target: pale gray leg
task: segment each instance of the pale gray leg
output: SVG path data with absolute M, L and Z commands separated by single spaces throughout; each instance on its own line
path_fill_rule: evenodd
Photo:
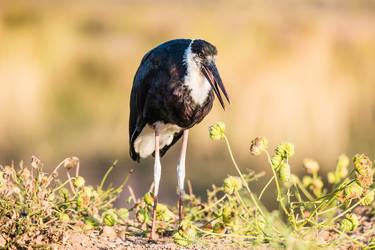
M 183 200 L 184 190 L 185 170 L 185 163 L 187 147 L 188 138 L 189 130 L 187 129 L 183 131 L 183 140 L 182 145 L 179 162 L 177 166 L 177 171 L 178 187 L 179 203 L 178 201 L 179 218 L 180 223 L 183 217 Z
M 155 151 L 154 172 L 154 203 L 153 210 L 152 225 L 150 238 L 153 240 L 156 240 L 156 209 L 158 201 L 158 196 L 159 188 L 161 173 L 160 152 L 160 139 L 158 126 L 156 124 L 155 129 Z

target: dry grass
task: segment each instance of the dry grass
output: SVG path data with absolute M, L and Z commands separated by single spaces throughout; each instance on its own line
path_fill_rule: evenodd
M 328 175 L 328 181 L 333 185 L 325 186 L 319 173 L 320 168 L 319 163 L 311 159 L 305 159 L 304 164 L 306 175 L 301 179 L 291 173 L 290 159 L 295 155 L 294 145 L 290 143 L 279 144 L 271 155 L 268 150 L 268 140 L 259 136 L 251 142 L 250 151 L 253 155 L 265 155 L 273 175 L 259 194 L 251 190 L 249 183 L 257 182 L 265 173 L 243 172 L 237 164 L 230 146 L 224 123 L 218 123 L 210 127 L 210 139 L 225 141 L 237 175 L 227 177 L 221 186 L 213 186 L 207 192 L 208 200 L 204 201 L 193 193 L 190 185 L 188 194 L 184 198 L 184 220 L 178 224 L 177 208 L 159 203 L 156 209 L 157 221 L 157 232 L 161 239 L 158 245 L 146 241 L 151 229 L 152 208 L 154 203 L 152 193 L 147 193 L 138 199 L 132 190 L 128 200 L 128 208 L 114 208 L 114 203 L 124 188 L 132 171 L 118 188 L 106 184 L 108 177 L 115 166 L 116 162 L 110 167 L 97 186 L 87 185 L 80 173 L 79 159 L 75 157 L 65 159 L 48 175 L 43 170 L 43 165 L 38 158 L 33 157 L 30 166 L 20 165 L 1 166 L 0 175 L 0 247 L 8 249 L 61 248 L 75 249 L 80 239 L 86 239 L 79 247 L 88 248 L 102 246 L 107 249 L 133 248 L 131 247 L 147 248 L 152 247 L 157 249 L 167 247 L 173 249 L 181 247 L 196 249 L 215 247 L 219 245 L 228 249 L 248 248 L 301 249 L 321 249 L 332 248 L 349 249 L 353 247 L 372 249 L 375 232 L 372 228 L 373 222 L 372 217 L 375 193 L 373 181 L 374 173 L 373 163 L 366 155 L 358 154 L 353 157 L 353 169 L 348 157 L 344 155 L 340 156 L 335 170 Z M 275 200 L 279 205 L 279 209 L 272 211 L 263 204 L 263 193 L 274 184 L 276 188 Z M 67 178 L 62 178 L 65 172 Z

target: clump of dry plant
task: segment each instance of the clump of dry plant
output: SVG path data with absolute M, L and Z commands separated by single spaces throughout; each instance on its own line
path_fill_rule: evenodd
M 127 209 L 116 209 L 112 208 L 114 200 L 118 197 L 128 178 L 117 188 L 111 187 L 104 189 L 104 185 L 108 175 L 116 163 L 109 168 L 100 185 L 96 187 L 86 185 L 83 177 L 79 176 L 79 159 L 75 157 L 67 158 L 56 167 L 52 174 L 48 174 L 43 171 L 43 163 L 36 157 L 32 157 L 30 164 L 20 163 L 18 167 L 13 164 L 0 167 L 0 247 L 8 249 L 22 249 L 47 246 L 52 243 L 64 241 L 64 232 L 71 230 L 85 230 L 97 228 L 100 224 L 112 226 L 127 219 L 128 213 Z M 57 177 L 65 171 L 68 179 L 63 182 Z M 76 172 L 72 177 L 71 171 Z

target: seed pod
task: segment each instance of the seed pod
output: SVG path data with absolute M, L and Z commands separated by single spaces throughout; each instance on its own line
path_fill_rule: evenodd
M 284 158 L 280 155 L 277 154 L 273 156 L 271 160 L 272 166 L 276 171 L 280 166 L 282 163 L 283 159 Z
M 76 200 L 77 204 L 77 207 L 81 209 L 83 209 L 87 208 L 88 205 L 90 201 L 90 197 L 87 196 L 83 194 L 79 193 L 77 196 Z
M 313 182 L 313 178 L 310 176 L 304 176 L 302 180 L 302 183 L 304 187 L 309 187 Z
M 124 208 L 121 208 L 117 210 L 117 214 L 122 221 L 126 221 L 127 220 L 129 216 L 129 212 L 128 209 Z
M 77 178 L 74 178 L 73 184 L 75 187 L 80 188 L 84 186 L 85 184 L 85 179 L 83 177 L 79 176 L 75 177 Z
M 95 191 L 92 186 L 84 186 L 82 189 L 82 193 L 86 196 L 91 198 L 92 196 L 93 198 L 93 192 Z
M 223 221 L 225 225 L 229 225 L 232 221 L 234 216 L 234 214 L 233 210 L 229 207 L 224 207 L 222 213 L 222 215 Z
M 322 192 L 322 189 L 324 185 L 323 182 L 320 177 L 316 178 L 313 178 L 312 184 L 311 184 L 310 188 L 313 192 L 315 195 L 316 196 L 320 196 Z
M 225 124 L 222 122 L 217 122 L 217 123 L 209 127 L 209 135 L 212 140 L 220 140 L 224 138 L 225 134 Z
M 157 204 L 156 211 L 157 220 L 167 222 L 173 219 L 174 215 L 168 208 L 166 205 L 162 204 Z
M 356 174 L 356 180 L 360 186 L 364 187 L 362 188 L 367 188 L 371 186 L 373 183 L 373 170 L 371 169 L 368 173 L 364 175 L 357 173 Z
M 304 159 L 303 163 L 307 173 L 310 174 L 316 174 L 319 170 L 320 169 L 319 164 L 318 162 L 312 159 L 307 158 L 305 159 Z
M 103 223 L 108 226 L 113 226 L 117 224 L 118 218 L 116 214 L 111 210 L 110 210 L 106 212 L 105 211 L 103 219 Z
M 242 188 L 242 182 L 240 178 L 238 177 L 232 176 L 228 176 L 224 181 L 224 191 L 225 193 L 230 195 L 238 191 Z
M 328 182 L 331 184 L 336 183 L 337 183 L 336 175 L 332 172 L 329 172 L 327 175 Z
M 374 191 L 370 190 L 372 191 L 366 191 L 364 195 L 364 197 L 361 203 L 361 205 L 362 205 L 366 206 L 371 205 L 374 200 L 374 195 L 375 195 Z
M 359 223 L 358 217 L 354 214 L 347 214 L 345 218 L 341 221 L 340 228 L 343 232 L 349 232 L 353 231 L 358 227 Z
M 136 213 L 136 217 L 137 221 L 143 224 L 143 223 L 147 223 L 150 219 L 150 215 L 148 210 L 144 208 L 142 208 Z
M 343 154 L 341 155 L 340 155 L 337 162 L 336 171 L 338 174 L 340 178 L 345 178 L 347 176 L 348 172 L 348 167 L 350 162 L 348 157 L 344 154 Z
M 291 174 L 290 177 L 290 183 L 294 185 L 298 185 L 297 184 L 299 180 L 298 176 L 297 176 L 293 174 Z
M 69 198 L 69 196 L 70 194 L 68 189 L 64 187 L 62 187 L 61 189 L 60 187 L 59 194 L 64 200 L 68 200 Z
M 99 221 L 95 218 L 91 216 L 87 217 L 85 217 L 84 222 L 85 226 L 83 227 L 87 230 L 90 230 L 95 228 L 99 226 Z
M 79 158 L 77 157 L 69 157 L 64 160 L 64 167 L 68 170 L 72 169 L 77 167 L 79 163 Z
M 182 233 L 183 232 L 177 232 L 173 235 L 173 239 L 176 244 L 183 247 L 186 247 L 190 245 L 190 241 L 186 238 L 184 236 Z
M 254 155 L 260 155 L 263 151 L 267 150 L 268 144 L 268 140 L 266 138 L 262 137 L 257 137 L 251 141 L 250 148 L 250 153 Z
M 290 166 L 288 163 L 284 162 L 280 165 L 279 172 L 280 179 L 282 183 L 287 184 L 289 182 L 291 173 Z
M 153 206 L 154 202 L 154 200 L 153 195 L 149 192 L 148 192 L 144 195 L 143 199 L 145 203 L 149 206 Z
M 291 143 L 282 143 L 276 147 L 275 152 L 276 154 L 282 156 L 284 158 L 289 158 L 293 156 L 295 151 L 294 150 L 294 145 Z
M 345 197 L 348 199 L 355 199 L 360 198 L 360 197 L 362 194 L 364 189 L 356 182 L 353 182 L 347 186 L 344 191 Z
M 41 160 L 37 157 L 36 156 L 32 156 L 31 159 L 31 163 L 30 163 L 33 168 L 37 169 L 41 164 Z
M 366 155 L 362 154 L 358 154 L 353 157 L 353 159 L 354 167 L 357 172 L 362 175 L 367 175 L 372 168 L 372 162 Z
M 60 213 L 59 216 L 59 220 L 62 222 L 69 222 L 70 220 L 70 219 L 69 215 L 68 215 L 64 213 Z

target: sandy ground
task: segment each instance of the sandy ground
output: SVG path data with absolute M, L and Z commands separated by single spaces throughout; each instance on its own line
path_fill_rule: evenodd
M 65 236 L 62 244 L 54 245 L 52 249 L 61 250 L 65 249 L 72 250 L 80 249 L 97 250 L 127 249 L 197 249 L 202 249 L 194 246 L 187 248 L 180 247 L 174 243 L 171 237 L 160 238 L 158 241 L 154 242 L 148 240 L 147 238 L 138 236 L 126 236 L 124 232 L 120 227 L 117 228 L 105 227 L 100 231 L 94 231 L 86 233 L 77 233 L 79 232 L 67 233 Z

